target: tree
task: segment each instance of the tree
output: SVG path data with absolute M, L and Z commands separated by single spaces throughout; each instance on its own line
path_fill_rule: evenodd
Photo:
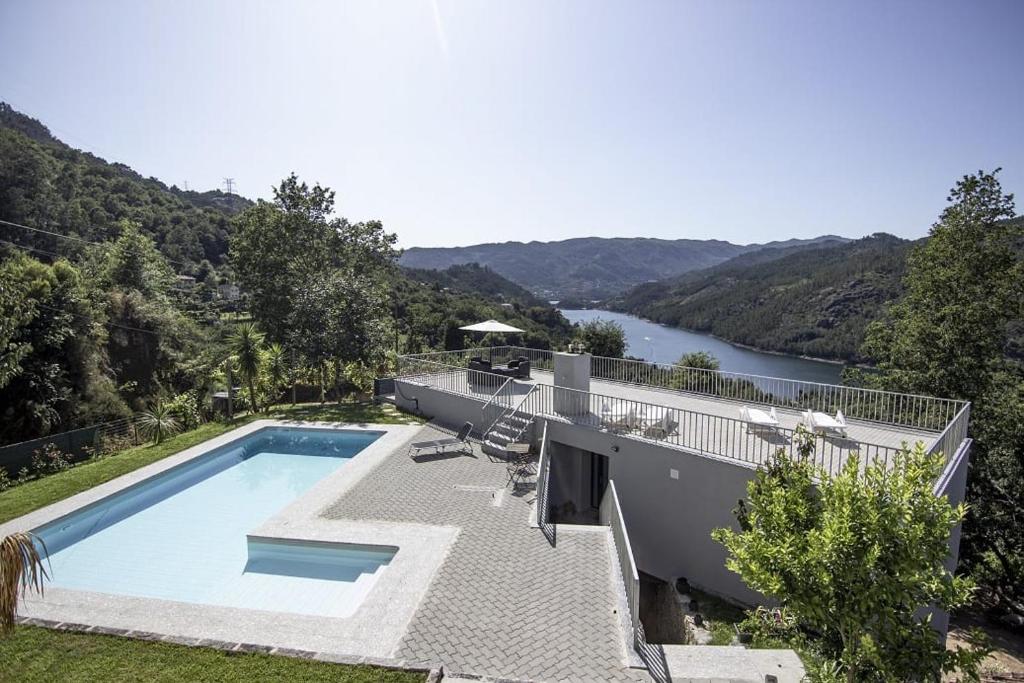
M 971 580 L 951 574 L 946 568 L 950 533 L 966 514 L 964 505 L 954 507 L 931 492 L 945 462 L 941 455 L 927 455 L 922 444 L 899 453 L 888 468 L 880 460 L 866 465 L 862 474 L 858 456 L 851 456 L 837 476 L 830 477 L 808 458 L 814 443 L 805 432 L 797 437 L 799 453 L 795 456 L 781 450 L 748 484 L 748 501 L 741 501 L 737 514 L 740 530 L 716 529 L 711 535 L 728 550 L 727 567 L 741 576 L 748 586 L 783 605 L 806 631 L 820 635 L 819 644 L 826 655 L 840 663 L 847 681 L 935 679 L 937 671 L 958 670 L 971 677 L 985 652 L 982 648 L 946 652 L 930 625 L 929 607 L 952 611 L 969 603 L 973 587 Z
M 275 404 L 282 388 L 287 383 L 290 370 L 284 347 L 279 343 L 275 342 L 267 347 L 265 355 L 265 366 L 269 392 L 268 408 Z
M 706 370 L 716 371 L 720 369 L 720 363 L 716 357 L 710 353 L 705 351 L 697 351 L 695 352 L 686 353 L 677 361 L 676 365 L 684 368 L 692 368 Z
M 620 358 L 624 356 L 626 346 L 625 333 L 621 325 L 613 321 L 595 319 L 578 325 L 573 340 L 583 344 L 584 350 L 592 355 L 615 358 Z
M 396 235 L 386 232 L 379 220 L 353 224 L 343 218 L 332 216 L 334 209 L 334 191 L 316 184 L 312 188 L 292 174 L 274 190 L 274 202 L 262 202 L 237 217 L 231 243 L 231 260 L 243 289 L 249 294 L 253 314 L 273 341 L 284 342 L 290 333 L 289 320 L 298 289 L 308 286 L 310 279 L 334 270 L 340 270 L 384 288 L 394 266 Z
M 971 436 L 975 439 L 968 485 L 971 508 L 964 527 L 962 559 L 985 585 L 986 593 L 1005 608 L 1024 614 L 1024 441 L 1020 425 L 1024 423 L 1024 372 L 1020 363 L 1007 359 L 1008 330 L 1024 316 L 1024 268 L 1018 251 L 1024 240 L 1024 220 L 1014 217 L 1013 196 L 1002 191 L 996 172 L 964 176 L 950 192 L 949 203 L 932 229 L 926 242 L 912 250 L 904 280 L 905 296 L 889 308 L 883 320 L 869 326 L 864 347 L 865 354 L 876 361 L 880 371 L 860 378 L 868 385 L 888 390 L 921 393 L 972 401 Z
M 263 347 L 265 336 L 258 328 L 255 323 L 242 323 L 235 332 L 231 341 L 232 350 L 238 370 L 248 385 L 252 411 L 256 412 L 258 408 L 256 389 L 256 383 L 259 377 L 263 360 Z
M 41 541 L 30 533 L 15 533 L 0 539 L 0 635 L 10 634 L 14 627 L 18 602 L 28 588 L 42 595 L 43 589 L 43 582 L 48 576 L 43 559 L 46 555 L 46 550 Z

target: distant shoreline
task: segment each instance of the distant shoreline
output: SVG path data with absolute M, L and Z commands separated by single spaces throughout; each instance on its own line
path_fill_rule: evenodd
M 865 369 L 872 369 L 869 365 L 842 360 L 822 358 L 803 354 L 795 354 L 761 348 L 755 346 L 734 341 L 724 338 L 709 332 L 664 324 L 644 317 L 621 311 L 615 311 L 600 308 L 564 309 L 557 307 L 559 311 L 564 310 L 581 310 L 614 313 L 621 315 L 626 315 L 648 323 L 672 329 L 681 330 L 693 334 L 705 336 L 741 349 L 782 357 L 800 359 L 834 365 L 847 366 Z

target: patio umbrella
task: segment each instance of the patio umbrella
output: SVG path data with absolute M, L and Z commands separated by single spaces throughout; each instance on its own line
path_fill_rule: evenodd
M 484 333 L 520 333 L 525 332 L 520 329 L 492 319 L 483 322 L 465 326 L 458 328 L 461 330 Z M 488 351 L 488 357 L 491 358 L 491 351 Z
M 521 333 L 525 331 L 492 319 L 483 322 L 465 326 L 458 328 L 461 330 L 486 333 L 490 332 L 499 333 Z

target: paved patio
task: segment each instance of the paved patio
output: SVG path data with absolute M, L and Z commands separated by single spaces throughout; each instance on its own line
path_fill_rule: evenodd
M 516 679 L 580 681 L 621 681 L 648 680 L 647 671 L 629 668 L 623 631 L 617 614 L 618 602 L 609 530 L 559 528 L 554 546 L 528 522 L 534 494 L 532 485 L 515 491 L 507 487 L 506 464 L 492 460 L 474 447 L 474 457 L 461 455 L 411 459 L 401 447 L 323 512 L 330 519 L 377 520 L 459 527 L 459 534 L 415 614 L 394 656 L 410 665 L 443 666 L 448 673 Z M 413 440 L 420 441 L 441 436 L 434 427 L 425 427 Z

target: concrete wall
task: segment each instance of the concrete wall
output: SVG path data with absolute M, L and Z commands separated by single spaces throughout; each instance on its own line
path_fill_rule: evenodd
M 952 458 L 950 458 L 934 490 L 935 494 L 939 496 L 946 496 L 950 504 L 955 506 L 964 501 L 966 493 L 966 486 L 972 441 L 968 439 L 962 443 Z M 956 569 L 958 564 L 961 530 L 959 523 L 952 531 L 949 541 L 950 553 L 946 563 L 946 568 L 953 573 Z M 939 610 L 933 610 L 933 626 L 944 638 L 948 630 L 949 616 L 947 612 Z
M 415 383 L 396 379 L 396 404 L 401 409 L 426 416 L 443 424 L 455 427 L 460 426 L 467 421 L 472 422 L 474 426 L 474 435 L 479 436 L 490 424 L 481 424 L 485 418 L 482 409 L 484 401 L 440 391 Z
M 760 596 L 746 587 L 739 577 L 725 568 L 726 551 L 709 536 L 714 528 L 725 526 L 737 528 L 733 512 L 738 500 L 746 497 L 746 485 L 755 472 L 752 468 L 722 460 L 699 456 L 569 424 L 549 421 L 548 440 L 609 456 L 609 478 L 614 480 L 638 567 L 642 571 L 666 580 L 685 575 L 695 586 L 747 603 L 756 603 Z M 678 479 L 672 478 L 672 470 L 678 471 Z

